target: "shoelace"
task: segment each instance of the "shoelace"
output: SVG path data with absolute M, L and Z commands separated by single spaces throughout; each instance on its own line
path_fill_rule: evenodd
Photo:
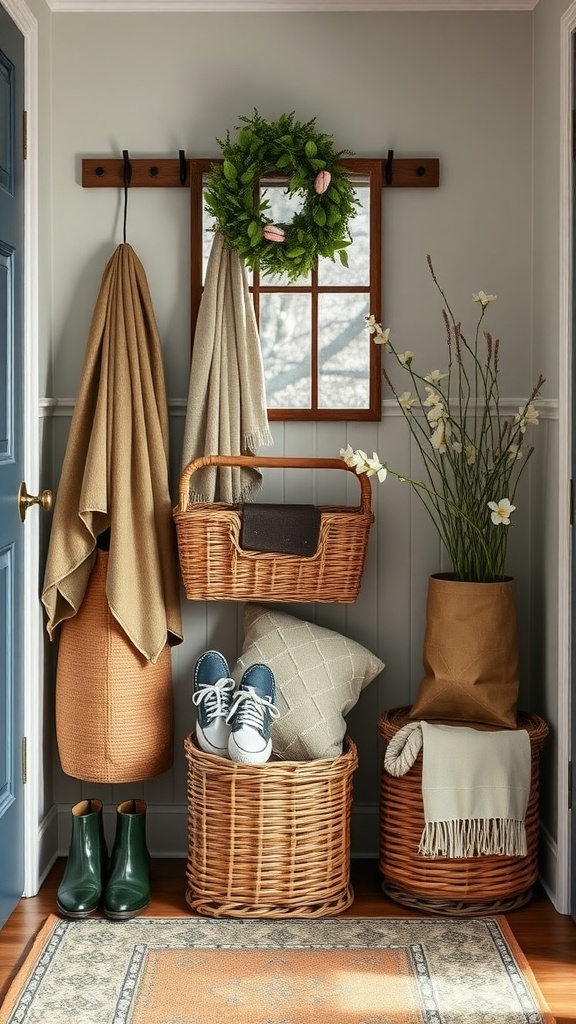
M 266 712 L 273 719 L 277 719 L 281 713 L 270 700 L 260 697 L 253 689 L 249 688 L 243 690 L 238 690 L 226 719 L 226 724 L 233 724 L 234 728 L 249 726 L 261 732 L 264 725 Z
M 204 705 L 205 712 L 208 720 L 211 721 L 219 717 L 225 717 L 228 709 L 228 694 L 233 691 L 236 684 L 232 678 L 223 677 L 214 684 L 209 684 L 202 686 L 192 694 L 192 698 L 193 704 L 197 706 Z

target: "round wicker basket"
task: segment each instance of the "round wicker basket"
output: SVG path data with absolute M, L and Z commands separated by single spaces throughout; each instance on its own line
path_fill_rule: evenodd
M 353 774 L 357 766 L 357 750 L 351 739 L 346 736 L 342 756 L 310 761 L 277 761 L 258 766 L 242 764 L 202 752 L 193 733 L 184 740 L 188 769 L 188 823 L 187 902 L 194 911 L 207 916 L 254 917 L 321 917 L 340 913 L 353 903 L 353 891 L 350 882 L 350 829 Z
M 527 729 L 531 744 L 531 787 L 525 821 L 528 851 L 526 857 L 486 856 L 470 858 L 424 857 L 417 852 L 424 824 L 422 793 L 422 751 L 411 768 L 404 776 L 394 777 L 382 769 L 380 791 L 380 821 L 379 866 L 383 881 L 382 886 L 387 895 L 401 904 L 439 914 L 469 916 L 504 912 L 527 903 L 532 896 L 532 887 L 538 876 L 538 848 L 539 816 L 538 809 L 540 752 L 548 731 L 546 723 L 535 714 L 518 712 L 517 729 Z M 378 718 L 378 731 L 387 743 L 409 720 L 410 706 L 388 710 Z M 488 730 L 495 727 L 460 721 L 452 724 Z

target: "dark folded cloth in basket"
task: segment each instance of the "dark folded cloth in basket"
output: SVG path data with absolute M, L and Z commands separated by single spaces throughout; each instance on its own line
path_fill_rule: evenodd
M 242 506 L 242 517 L 239 541 L 242 549 L 266 552 L 274 552 L 306 556 L 314 555 L 317 549 L 320 531 L 321 519 L 320 509 L 313 505 L 301 504 L 281 504 L 247 503 Z

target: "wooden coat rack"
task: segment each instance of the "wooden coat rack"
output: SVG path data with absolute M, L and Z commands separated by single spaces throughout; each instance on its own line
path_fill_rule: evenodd
M 125 188 L 125 169 L 127 159 L 131 170 L 129 188 L 180 188 L 190 186 L 191 165 L 199 164 L 208 169 L 217 159 L 186 159 L 181 150 L 179 158 L 130 158 L 125 150 L 126 158 L 82 158 L 82 188 Z M 439 158 L 399 158 L 394 156 L 394 151 L 390 150 L 386 159 L 382 161 L 382 180 L 384 188 L 434 188 L 439 186 Z

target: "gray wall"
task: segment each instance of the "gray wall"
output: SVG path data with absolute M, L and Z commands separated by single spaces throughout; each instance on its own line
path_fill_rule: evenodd
M 472 291 L 498 293 L 489 324 L 501 340 L 502 395 L 511 410 L 528 392 L 540 369 L 550 380 L 543 394 L 550 401 L 535 439 L 544 457 L 525 478 L 511 540 L 508 570 L 518 578 L 522 668 L 522 707 L 537 710 L 553 703 L 542 674 L 531 672 L 536 590 L 543 591 L 545 567 L 533 554 L 531 498 L 556 446 L 557 340 L 532 346 L 533 200 L 533 13 L 369 13 L 306 14 L 53 14 L 42 31 L 41 99 L 44 115 L 41 133 L 43 311 L 41 381 L 46 438 L 44 486 L 57 484 L 92 311 L 104 265 L 121 238 L 122 195 L 113 191 L 81 189 L 81 158 L 88 155 L 176 156 L 180 147 L 190 156 L 218 156 L 217 140 L 255 108 L 267 119 L 293 109 L 301 120 L 317 117 L 317 126 L 359 156 L 385 156 L 390 147 L 400 156 L 439 156 L 441 169 L 440 189 L 384 193 L 384 317 L 402 348 L 411 348 L 432 368 L 443 361 L 443 334 L 440 309 L 425 263 L 428 252 L 462 322 L 473 323 Z M 293 610 L 344 632 L 370 647 L 387 665 L 379 680 L 366 690 L 348 721 L 359 748 L 360 764 L 355 783 L 354 849 L 357 854 L 375 854 L 380 751 L 376 726 L 380 710 L 412 701 L 419 684 L 427 576 L 443 567 L 438 541 L 410 491 L 392 479 L 374 487 L 375 526 L 372 532 L 361 593 L 355 606 L 302 606 Z M 163 343 L 171 409 L 173 492 L 176 496 L 189 361 L 188 206 L 184 190 L 133 190 L 128 203 L 128 237 L 146 268 Z M 153 844 L 156 852 L 183 854 L 185 847 L 185 767 L 181 740 L 192 729 L 191 676 L 195 660 L 205 647 L 220 647 L 232 662 L 241 644 L 241 608 L 228 604 L 183 603 L 185 643 L 173 653 L 178 750 L 173 771 L 140 787 L 99 787 L 99 795 L 112 807 L 125 796 L 143 795 L 154 813 Z M 344 443 L 377 451 L 395 468 L 408 471 L 413 454 L 402 418 L 387 401 L 381 424 L 274 424 L 275 453 L 335 455 Z M 65 849 L 68 806 L 93 789 L 63 775 L 53 750 L 53 799 L 61 809 L 61 848 Z M 542 817 L 554 835 L 552 771 Z M 306 500 L 309 494 L 299 478 L 295 494 L 288 478 L 286 500 Z M 540 75 L 545 75 L 549 55 L 542 50 Z M 553 621 L 544 640 L 553 647 Z M 542 132 L 546 110 L 537 110 Z M 546 664 L 545 643 L 538 656 Z

